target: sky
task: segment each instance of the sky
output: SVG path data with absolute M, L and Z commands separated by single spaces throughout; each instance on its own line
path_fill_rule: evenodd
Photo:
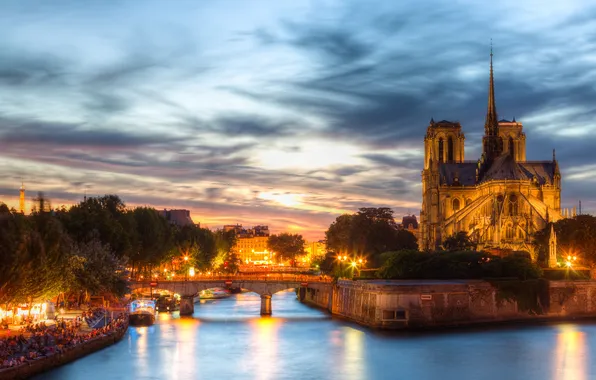
M 318 240 L 337 216 L 365 207 L 391 207 L 399 221 L 403 215 L 420 213 L 424 136 L 430 119 L 460 121 L 466 136 L 466 159 L 478 159 L 486 109 L 491 37 L 493 42 L 496 102 L 499 118 L 521 120 L 527 136 L 527 160 L 550 160 L 554 147 L 561 168 L 563 208 L 582 202 L 583 212 L 596 213 L 596 4 L 591 0 L 550 1 L 536 0 L 471 1 L 399 0 L 301 0 L 283 1 L 261 0 L 168 1 L 156 0 L 3 0 L 0 4 L 0 201 L 17 207 L 20 182 L 25 182 L 28 203 L 41 190 L 55 206 L 78 203 L 83 197 L 117 193 L 130 206 L 189 209 L 194 220 L 211 229 L 236 222 L 248 226 L 266 223 L 274 233 L 285 231 Z

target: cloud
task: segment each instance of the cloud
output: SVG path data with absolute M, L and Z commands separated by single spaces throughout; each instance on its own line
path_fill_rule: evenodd
M 197 219 L 215 227 L 224 223 L 270 223 L 274 229 L 289 228 L 318 238 L 336 215 L 366 206 L 389 206 L 400 216 L 419 208 L 423 138 L 430 118 L 461 121 L 466 138 L 466 159 L 475 159 L 479 156 L 487 97 L 489 40 L 493 37 L 497 109 L 501 117 L 522 121 L 527 135 L 528 159 L 550 159 L 554 147 L 563 173 L 564 204 L 578 198 L 588 198 L 596 157 L 593 153 L 596 69 L 594 58 L 594 6 L 580 0 L 562 5 L 508 0 L 490 5 L 475 2 L 357 1 L 300 3 L 238 2 L 233 12 L 228 7 L 179 4 L 167 7 L 149 0 L 142 5 L 124 0 L 115 5 L 103 2 L 75 6 L 60 3 L 60 13 L 49 7 L 36 7 L 37 17 L 23 21 L 30 13 L 22 6 L 1 5 L 6 37 L 0 44 L 0 166 L 0 194 L 7 194 L 24 177 L 31 191 L 43 190 L 58 202 L 78 200 L 86 188 L 90 194 L 119 193 L 130 203 L 191 209 Z

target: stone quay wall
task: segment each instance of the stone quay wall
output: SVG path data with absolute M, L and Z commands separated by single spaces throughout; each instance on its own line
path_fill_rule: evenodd
M 61 353 L 57 353 L 38 359 L 28 361 L 18 366 L 9 368 L 0 369 L 0 380 L 11 379 L 26 379 L 30 377 L 68 363 L 94 352 L 98 351 L 115 343 L 121 340 L 127 330 L 127 325 L 120 330 L 111 332 L 105 336 L 97 337 L 73 347 L 67 348 Z
M 362 281 L 341 280 L 336 284 L 309 284 L 306 292 L 299 294 L 302 301 L 327 310 L 332 314 L 370 327 L 392 329 L 425 328 L 468 325 L 482 323 L 507 322 L 529 320 L 570 319 L 580 317 L 596 317 L 596 281 L 546 281 L 540 292 L 538 301 L 543 313 L 537 314 L 522 309 L 514 299 L 503 299 L 498 289 L 489 282 L 478 280 L 372 280 Z

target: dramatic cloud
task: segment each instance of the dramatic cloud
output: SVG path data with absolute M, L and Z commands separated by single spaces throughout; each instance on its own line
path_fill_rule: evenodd
M 585 211 L 594 212 L 596 201 L 589 190 L 596 181 L 595 127 L 596 107 L 596 7 L 586 0 L 549 4 L 534 0 L 482 3 L 475 1 L 311 1 L 273 2 L 266 0 L 220 2 L 181 1 L 166 6 L 162 1 L 74 2 L 25 0 L 0 4 L 3 37 L 0 46 L 0 200 L 15 205 L 21 179 L 30 193 L 45 191 L 56 204 L 72 204 L 87 195 L 119 193 L 128 204 L 190 209 L 196 221 L 214 228 L 228 223 L 267 224 L 275 231 L 287 230 L 318 239 L 337 215 L 366 206 L 391 206 L 398 216 L 419 211 L 423 137 L 430 118 L 461 121 L 466 137 L 466 159 L 478 159 L 486 105 L 490 40 L 494 40 L 494 66 L 499 117 L 521 121 L 527 135 L 528 160 L 550 159 L 554 148 L 563 173 L 563 207 L 575 205 L 581 198 Z

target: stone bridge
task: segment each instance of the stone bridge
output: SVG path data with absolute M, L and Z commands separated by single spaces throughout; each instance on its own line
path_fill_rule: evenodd
M 304 275 L 278 274 L 276 275 L 270 274 L 268 275 L 211 276 L 197 277 L 183 281 L 158 280 L 154 281 L 133 281 L 130 285 L 131 290 L 151 289 L 158 290 L 164 290 L 181 295 L 180 310 L 180 315 L 192 315 L 194 311 L 194 303 L 193 299 L 200 291 L 212 288 L 242 288 L 256 293 L 261 296 L 261 315 L 271 315 L 272 311 L 271 302 L 272 295 L 280 291 L 295 288 L 299 288 L 301 297 L 303 297 L 307 287 L 314 285 L 330 285 L 330 280 L 321 278 L 320 276 Z

